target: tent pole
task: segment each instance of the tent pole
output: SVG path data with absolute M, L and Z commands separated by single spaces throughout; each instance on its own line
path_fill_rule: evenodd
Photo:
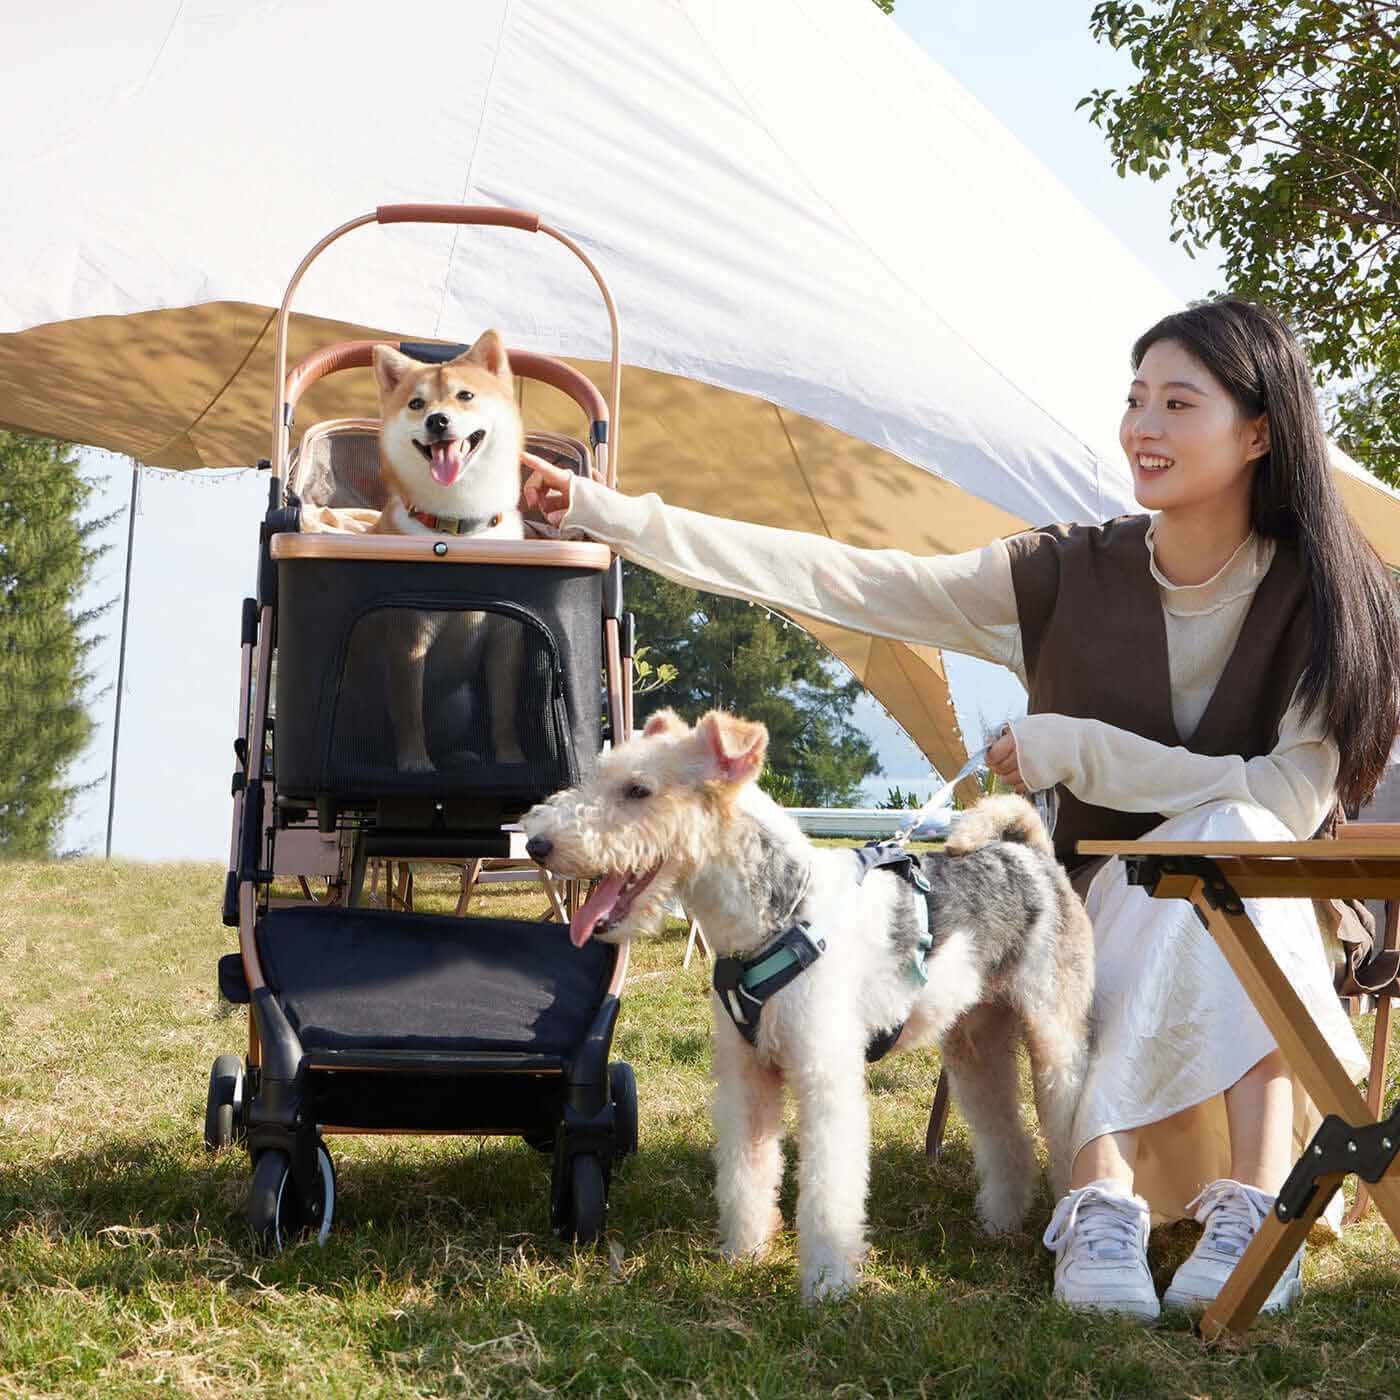
M 109 801 L 106 836 L 105 859 L 111 859 L 120 725 L 127 637 L 135 523 L 141 464 L 132 458 L 132 481 L 129 507 L 128 532 L 117 682 L 113 741 L 109 780 Z

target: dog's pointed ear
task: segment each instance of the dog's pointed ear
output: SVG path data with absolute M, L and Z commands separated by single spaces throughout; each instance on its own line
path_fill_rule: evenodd
M 709 711 L 694 729 L 712 776 L 733 784 L 743 783 L 756 777 L 762 767 L 768 742 L 768 731 L 762 723 L 744 720 L 722 711 Z
M 381 393 L 386 396 L 394 392 L 405 377 L 422 369 L 423 365 L 418 361 L 388 345 L 375 345 L 373 353 L 373 365 L 377 383 Z
M 477 338 L 470 350 L 458 358 L 459 362 L 475 364 L 508 383 L 512 382 L 512 375 L 507 351 L 497 331 L 491 328 Z
M 642 737 L 647 738 L 665 735 L 673 735 L 688 732 L 689 726 L 671 708 L 665 708 L 654 713 L 647 719 L 642 731 Z

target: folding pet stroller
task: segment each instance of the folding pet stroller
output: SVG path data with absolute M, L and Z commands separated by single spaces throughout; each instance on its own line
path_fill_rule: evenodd
M 562 390 L 586 416 L 588 443 L 554 434 L 528 434 L 530 450 L 611 483 L 620 386 L 617 316 L 602 277 L 575 243 L 526 212 L 474 206 L 387 206 L 336 229 L 311 251 L 291 281 L 278 314 L 270 504 L 261 530 L 258 597 L 244 601 L 233 837 L 223 921 L 239 930 L 239 952 L 220 959 L 219 988 L 228 1000 L 249 1005 L 247 1060 L 221 1054 L 211 1071 L 204 1138 L 211 1148 L 245 1140 L 253 1164 L 247 1219 L 269 1247 L 305 1230 L 326 1238 L 335 1206 L 335 1175 L 325 1140 L 336 1132 L 515 1134 L 552 1155 L 551 1222 L 561 1236 L 587 1242 L 602 1230 L 613 1162 L 636 1148 L 636 1087 L 629 1065 L 609 1062 L 627 951 L 593 941 L 575 950 L 561 922 L 446 917 L 361 907 L 366 864 L 376 858 L 466 861 L 525 854 L 515 819 L 530 805 L 591 771 L 603 739 L 603 688 L 611 734 L 624 738 L 631 724 L 631 621 L 622 614 L 620 563 L 599 544 L 302 531 L 302 524 L 381 503 L 375 419 L 316 424 L 290 454 L 290 429 L 298 399 L 323 376 L 371 364 L 374 340 L 328 345 L 286 371 L 290 299 L 309 263 L 331 242 L 364 223 L 431 222 L 501 225 L 555 237 L 583 260 L 601 290 L 613 331 L 610 401 L 570 365 L 540 355 L 510 351 L 514 375 Z M 406 654 L 394 638 L 432 638 L 423 668 L 422 711 L 430 768 L 400 766 L 385 694 Z M 325 878 L 324 899 L 273 899 L 273 880 Z M 510 704 L 519 741 L 502 753 L 492 710 Z M 428 362 L 452 359 L 467 347 L 401 344 L 397 349 Z M 462 645 L 469 631 L 491 627 L 486 648 Z M 580 891 L 567 886 L 563 902 L 576 908 Z

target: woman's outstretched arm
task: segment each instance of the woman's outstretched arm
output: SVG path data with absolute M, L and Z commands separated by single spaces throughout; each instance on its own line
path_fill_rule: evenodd
M 923 557 L 896 550 L 860 549 L 820 536 L 709 516 L 665 504 L 656 494 L 634 498 L 527 457 L 534 474 L 526 486 L 526 500 L 566 533 L 603 542 L 625 558 L 686 586 L 745 599 L 885 638 L 938 646 L 1001 663 L 1022 674 L 1020 636 L 1008 554 L 1002 541 L 963 554 Z
M 1235 755 L 1211 756 L 1196 754 L 1183 747 L 1163 745 L 1100 721 L 1053 714 L 1028 715 L 1011 723 L 1020 775 L 1028 788 L 1037 789 L 1061 783 L 1084 802 L 1124 811 L 1155 812 L 1169 817 L 1212 801 L 1241 800 L 1270 810 L 1301 840 L 1313 835 L 1335 803 L 1339 756 L 1337 746 L 1327 734 L 1318 715 L 1305 718 L 1296 695 L 1282 722 L 1274 750 L 1249 760 Z

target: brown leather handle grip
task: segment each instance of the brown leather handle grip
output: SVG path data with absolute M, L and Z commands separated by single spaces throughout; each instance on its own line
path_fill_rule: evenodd
M 538 232 L 541 218 L 537 213 L 494 206 L 438 204 L 395 204 L 376 207 L 376 221 L 381 224 L 404 222 L 488 225 L 513 227 L 528 232 Z

